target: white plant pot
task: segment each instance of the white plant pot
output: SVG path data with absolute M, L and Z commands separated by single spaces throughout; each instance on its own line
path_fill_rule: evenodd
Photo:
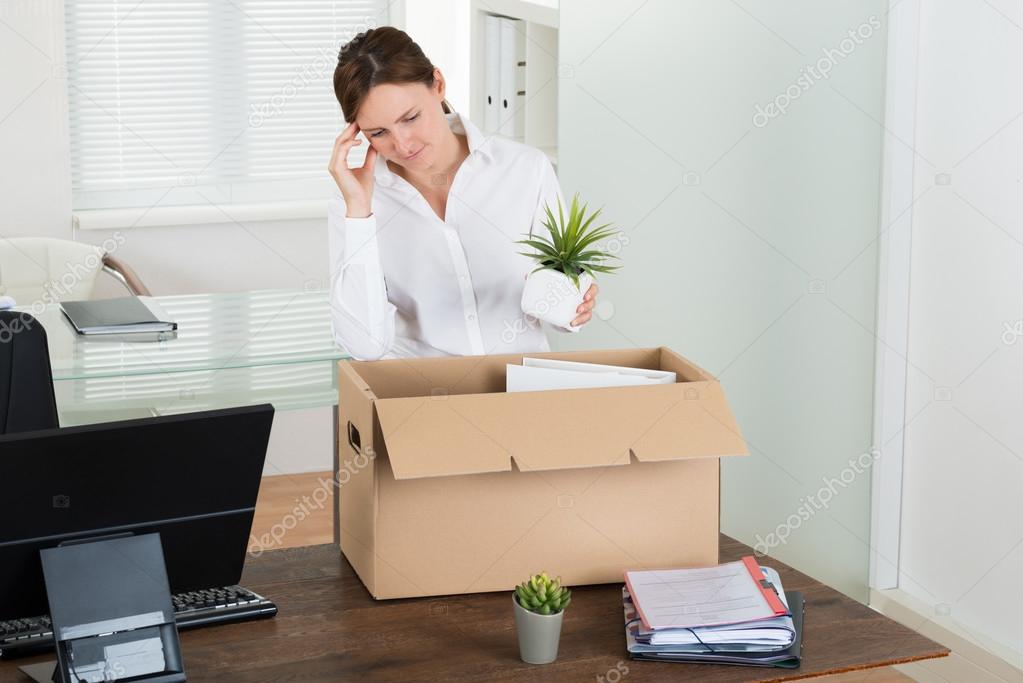
M 587 273 L 580 274 L 578 288 L 568 276 L 561 272 L 545 268 L 531 273 L 527 278 L 521 301 L 521 308 L 527 314 L 537 319 L 566 328 L 571 328 L 571 321 L 578 317 L 577 308 L 582 302 L 586 292 L 593 282 L 593 278 Z

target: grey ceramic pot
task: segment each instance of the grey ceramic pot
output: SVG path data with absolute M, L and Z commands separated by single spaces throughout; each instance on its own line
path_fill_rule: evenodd
M 527 610 L 520 606 L 514 592 L 512 597 L 515 613 L 515 618 L 521 659 L 526 663 L 535 664 L 546 664 L 555 661 L 557 657 L 561 628 L 564 614 L 564 610 L 554 615 L 542 615 Z

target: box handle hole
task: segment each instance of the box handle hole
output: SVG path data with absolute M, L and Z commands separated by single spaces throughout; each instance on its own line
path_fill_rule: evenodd
M 348 440 L 349 444 L 356 453 L 361 453 L 361 438 L 358 430 L 350 420 L 347 426 Z

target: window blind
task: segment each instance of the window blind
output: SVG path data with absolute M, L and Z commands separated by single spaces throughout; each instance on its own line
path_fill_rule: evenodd
M 339 47 L 360 31 L 388 23 L 386 0 L 65 0 L 65 17 L 73 205 L 75 209 L 118 208 L 161 205 L 224 204 L 327 197 L 332 182 L 326 170 L 334 139 L 344 125 L 331 85 Z

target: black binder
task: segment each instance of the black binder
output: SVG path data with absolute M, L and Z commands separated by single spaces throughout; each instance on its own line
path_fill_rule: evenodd
M 170 332 L 177 329 L 177 323 L 159 320 L 150 308 L 137 297 L 120 297 L 122 298 L 61 302 L 61 309 L 78 333 L 86 335 L 103 334 L 120 334 L 154 332 Z
M 690 663 L 726 664 L 743 666 L 772 667 L 793 669 L 799 667 L 801 662 L 801 642 L 805 606 L 802 593 L 795 591 L 784 591 L 792 617 L 795 637 L 791 645 L 786 649 L 767 652 L 740 652 L 721 650 L 696 653 L 677 653 L 663 652 L 651 653 L 643 652 L 631 653 L 631 658 L 637 660 L 660 661 L 669 661 Z

